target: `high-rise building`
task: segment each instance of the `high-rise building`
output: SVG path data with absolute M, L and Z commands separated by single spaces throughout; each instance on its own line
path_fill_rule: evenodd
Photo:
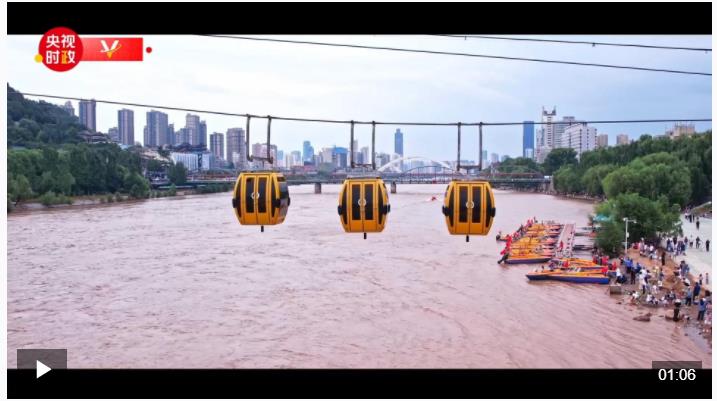
M 523 157 L 532 157 L 533 152 L 535 148 L 534 127 L 534 121 L 524 121 L 523 126 Z
M 502 162 L 506 161 L 509 157 L 508 155 L 502 155 L 500 159 L 501 163 Z
M 267 143 L 256 143 L 252 145 L 252 157 L 267 158 Z M 283 158 L 283 151 L 280 152 L 277 148 L 277 146 L 272 144 L 269 150 L 269 154 L 273 161 L 272 165 L 277 166 L 281 163 L 279 163 Z M 256 166 L 263 166 L 267 161 L 256 160 L 254 164 Z M 281 156 L 281 159 L 278 157 Z
M 369 147 L 365 146 L 367 147 L 362 147 L 360 151 L 362 161 L 360 162 L 364 164 L 369 164 L 372 162 L 371 157 L 371 155 L 369 151 Z
M 266 151 L 266 147 L 261 143 L 256 143 L 252 144 L 252 154 L 251 152 L 252 157 L 265 157 L 267 156 Z
M 122 109 L 118 111 L 118 127 L 120 139 L 121 143 L 125 145 L 133 145 L 135 141 L 134 134 L 134 114 L 133 110 L 127 109 Z
M 561 147 L 574 149 L 578 157 L 584 152 L 594 150 L 596 147 L 596 128 L 583 123 L 573 124 L 566 128 L 562 135 L 561 142 Z
M 285 163 L 286 168 L 290 168 L 294 166 L 302 166 L 303 164 L 302 156 L 302 152 L 298 151 L 293 151 L 288 155 L 287 156 L 287 163 Z
M 348 168 L 348 159 L 349 149 L 342 147 L 334 147 L 333 151 L 333 155 L 334 159 L 333 161 L 335 166 L 339 168 Z
M 562 120 L 554 122 L 554 128 L 553 141 L 550 146 L 552 150 L 561 147 L 567 147 L 562 145 L 563 143 L 563 134 L 568 127 L 576 123 L 577 123 L 575 117 L 571 116 L 563 116 Z
M 596 147 L 599 148 L 603 148 L 608 147 L 608 135 L 606 134 L 600 134 L 596 136 Z
M 198 115 L 188 114 L 186 116 L 186 123 L 185 127 L 187 131 L 188 138 L 187 142 L 191 145 L 200 145 L 201 125 L 200 118 Z
M 556 111 L 555 107 L 549 113 L 543 106 L 541 120 L 542 124 L 540 130 L 539 128 L 535 148 L 535 152 L 536 160 L 540 163 L 542 163 L 547 155 L 553 147 L 555 143 L 555 128 L 552 120 L 556 117 Z
M 146 113 L 145 145 L 148 147 L 159 147 L 165 145 L 171 144 L 167 136 L 168 130 L 168 114 L 161 112 L 153 110 Z
M 174 144 L 174 145 L 178 145 L 189 144 L 189 140 L 190 134 L 188 129 L 186 128 L 181 128 L 175 133 Z
M 314 153 L 314 149 L 312 146 L 310 141 L 304 141 L 303 144 L 303 161 L 307 161 L 309 162 L 313 161 Z
M 167 129 L 167 143 L 170 145 L 175 145 L 176 143 L 176 136 L 174 128 L 174 124 L 168 124 Z
M 210 149 L 211 153 L 215 155 L 215 157 L 223 159 L 224 157 L 224 135 L 221 133 L 213 133 L 210 137 Z
M 96 130 L 96 104 L 95 100 L 80 100 L 79 105 L 79 117 L 80 123 L 87 127 L 90 131 L 95 132 Z
M 116 143 L 121 143 L 121 141 L 118 128 L 117 127 L 113 127 L 108 130 L 108 135 L 110 138 L 110 140 Z
M 616 145 L 625 145 L 629 144 L 629 138 L 627 134 L 618 134 L 616 138 Z
M 491 165 L 492 164 L 497 164 L 499 161 L 499 155 L 496 153 L 491 153 L 490 158 Z
M 245 132 L 243 128 L 228 128 L 226 135 L 226 142 L 227 160 L 232 163 L 236 169 L 243 169 L 246 167 L 247 157 L 246 151 Z
M 334 148 L 330 147 L 332 148 L 323 148 L 320 153 L 320 162 L 323 163 L 327 163 L 332 164 L 335 166 L 334 152 Z
M 482 161 L 484 166 L 488 164 L 488 150 L 484 149 L 482 151 Z
M 397 129 L 394 135 L 394 152 L 402 157 L 404 154 L 404 139 L 403 134 L 400 129 Z
M 71 115 L 74 116 L 75 114 L 74 108 L 71 102 L 72 101 L 68 101 L 61 107 Z
M 202 120 L 200 123 L 199 144 L 205 147 L 206 149 L 207 143 L 207 126 L 206 121 Z

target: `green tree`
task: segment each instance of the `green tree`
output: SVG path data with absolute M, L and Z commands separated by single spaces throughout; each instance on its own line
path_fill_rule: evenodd
M 30 199 L 34 196 L 29 180 L 23 175 L 22 174 L 15 176 L 9 175 L 8 184 L 8 197 L 11 202 L 13 202 L 13 206 L 15 206 L 21 202 L 25 200 Z
M 616 166 L 611 164 L 601 164 L 599 165 L 595 165 L 587 169 L 582 176 L 581 181 L 582 186 L 587 194 L 593 196 L 602 196 L 604 193 L 602 182 L 609 173 L 616 169 Z
M 556 191 L 563 193 L 577 193 L 582 192 L 582 187 L 580 178 L 574 166 L 570 165 L 564 165 L 554 173 L 554 184 Z
M 636 159 L 626 166 L 621 167 L 607 174 L 603 182 L 603 188 L 608 197 L 614 197 L 622 193 L 634 192 L 653 200 L 657 200 L 660 196 L 665 196 L 670 204 L 686 205 L 692 194 L 690 178 L 690 172 L 686 164 L 670 154 L 661 152 Z
M 138 173 L 134 172 L 135 173 L 128 173 L 124 180 L 125 190 L 129 192 L 130 196 L 134 198 L 139 199 L 147 198 L 150 193 L 150 187 L 148 181 Z
M 546 157 L 542 165 L 544 173 L 547 175 L 551 175 L 561 167 L 565 165 L 573 165 L 577 164 L 577 154 L 575 150 L 571 148 L 558 148 L 552 150 Z
M 623 217 L 638 221 L 629 225 L 630 241 L 634 242 L 644 238 L 650 241 L 655 241 L 662 235 L 669 235 L 679 233 L 681 229 L 681 224 L 679 218 L 680 210 L 677 205 L 670 206 L 665 196 L 652 200 L 635 193 L 619 194 L 614 198 L 602 203 L 596 207 L 596 213 L 608 216 L 610 220 L 602 224 L 601 228 L 598 232 L 597 240 L 598 246 L 607 251 L 613 251 L 620 248 L 619 242 L 615 244 L 618 234 L 621 230 L 624 239 L 624 224 Z
M 187 175 L 187 170 L 185 166 L 180 162 L 170 166 L 168 172 L 168 177 L 171 183 L 177 185 L 183 185 L 186 183 Z

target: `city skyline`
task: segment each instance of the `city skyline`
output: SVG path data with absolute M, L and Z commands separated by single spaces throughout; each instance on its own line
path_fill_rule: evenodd
M 345 49 L 326 49 L 263 43 L 244 43 L 240 46 L 211 38 L 145 36 L 145 40 L 159 51 L 140 64 L 88 64 L 63 74 L 47 70 L 27 56 L 37 45 L 38 36 L 8 37 L 9 56 L 29 63 L 14 63 L 8 67 L 9 84 L 21 91 L 243 113 L 369 121 L 412 121 L 461 122 L 540 121 L 541 108 L 557 105 L 562 112 L 588 120 L 711 117 L 711 79 L 644 72 L 531 64 L 503 61 L 473 60 L 451 57 L 396 54 Z M 566 58 L 562 48 L 548 45 L 453 40 L 434 36 L 342 36 L 341 41 L 379 45 L 406 46 L 458 51 L 482 49 L 498 54 Z M 645 64 L 697 70 L 711 70 L 710 55 L 646 50 L 592 48 L 587 46 L 571 48 L 570 58 L 598 62 L 619 59 L 624 64 Z M 302 141 L 309 138 L 313 143 L 348 144 L 349 127 L 314 123 L 272 121 L 272 141 L 288 149 L 302 150 Z M 414 127 L 408 129 L 404 154 L 441 159 L 455 159 L 455 127 Z M 484 128 L 484 147 L 514 157 L 522 154 L 522 126 Z M 631 140 L 643 134 L 662 134 L 673 125 L 669 123 L 606 125 L 595 126 L 599 134 L 607 134 L 611 145 L 618 134 L 628 134 Z M 639 39 L 653 44 L 709 46 L 710 36 L 646 36 Z M 199 114 L 210 132 L 226 132 L 227 128 L 247 126 L 244 118 Z M 115 126 L 118 107 L 97 103 L 97 131 L 105 132 Z M 477 159 L 477 128 L 464 126 L 462 154 Z M 379 149 L 392 149 L 396 126 L 376 126 L 376 142 Z M 135 108 L 135 140 L 142 140 L 142 115 L 152 109 Z M 252 139 L 266 134 L 266 120 L 252 121 Z M 356 126 L 356 136 L 363 144 L 370 140 L 371 126 Z M 166 110 L 170 120 L 179 128 L 186 112 Z M 710 123 L 696 123 L 698 132 L 712 127 Z M 558 36 L 588 40 L 599 36 Z M 187 59 L 186 51 L 202 56 Z M 336 39 L 331 36 L 305 38 Z

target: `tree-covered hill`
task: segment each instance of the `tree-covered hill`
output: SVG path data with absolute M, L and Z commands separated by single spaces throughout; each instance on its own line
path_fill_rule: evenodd
M 42 101 L 37 102 L 28 99 L 8 85 L 7 90 L 7 120 L 8 146 L 37 147 L 44 144 L 78 143 L 82 141 L 78 133 L 87 129 L 79 121 L 77 117 L 71 115 L 64 109 L 56 105 Z

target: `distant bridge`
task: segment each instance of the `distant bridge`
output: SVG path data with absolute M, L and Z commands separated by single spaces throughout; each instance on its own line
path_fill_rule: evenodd
M 282 172 L 286 178 L 289 185 L 318 184 L 341 184 L 349 176 L 371 175 L 381 177 L 386 183 L 407 184 L 446 184 L 455 179 L 475 179 L 486 180 L 495 186 L 512 187 L 540 187 L 546 190 L 552 181 L 552 177 L 543 175 L 536 171 L 519 173 L 501 172 L 490 168 L 477 173 L 458 172 L 446 163 L 420 157 L 408 157 L 394 160 L 375 171 L 337 172 L 329 174 L 310 174 L 287 171 Z M 197 174 L 189 176 L 186 183 L 183 187 L 196 187 L 217 184 L 235 183 L 236 175 L 231 173 L 226 174 Z M 432 164 L 412 168 L 405 171 L 400 171 L 401 161 L 414 161 L 416 160 L 428 161 Z M 167 180 L 155 180 L 150 183 L 155 188 L 164 187 L 170 184 Z
M 403 162 L 422 161 L 426 161 L 430 163 L 428 166 L 421 166 L 424 167 L 434 167 L 432 166 L 442 167 L 449 170 L 454 171 L 451 166 L 446 163 L 441 161 L 437 161 L 427 158 L 419 156 L 415 156 L 413 157 L 403 157 L 393 160 L 377 169 L 377 171 L 382 172 L 402 172 L 401 167 L 403 164 Z

